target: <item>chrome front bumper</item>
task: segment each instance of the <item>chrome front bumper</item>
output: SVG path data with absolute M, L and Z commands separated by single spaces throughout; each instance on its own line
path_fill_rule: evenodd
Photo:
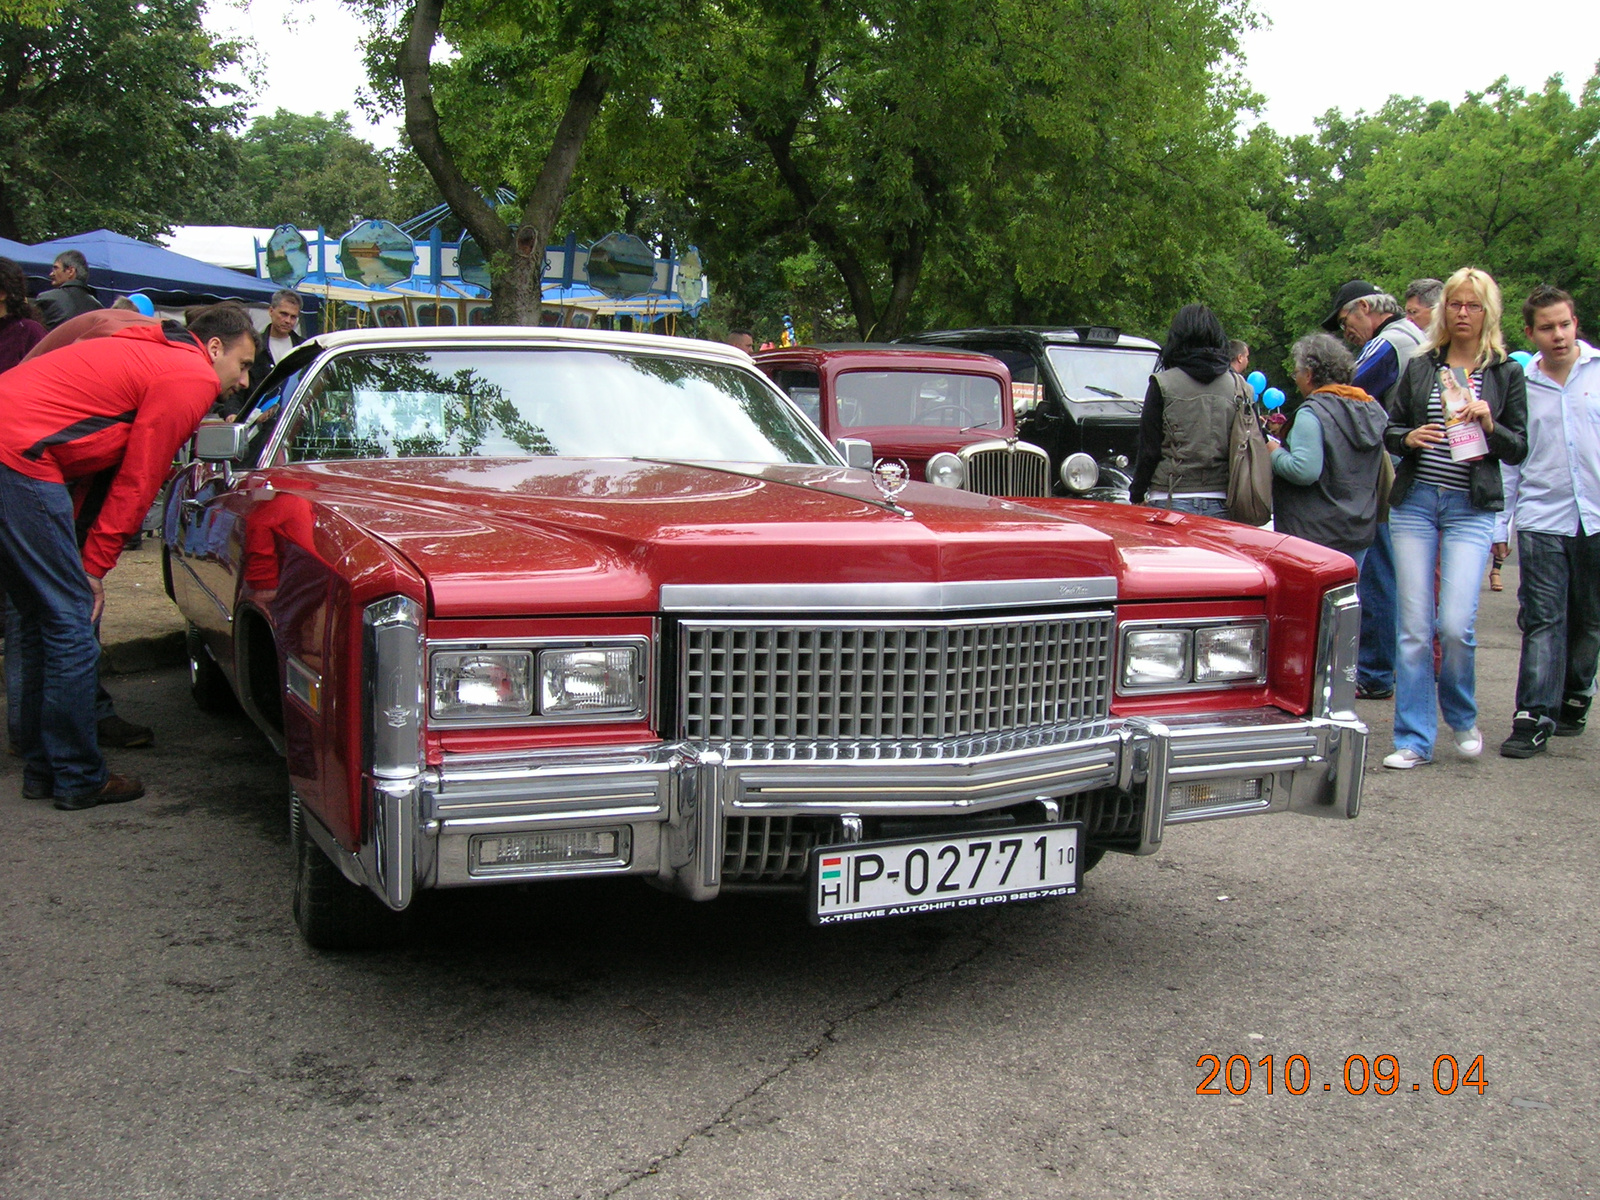
M 1114 721 L 1077 729 L 948 744 L 653 746 L 564 754 L 453 757 L 405 787 L 384 784 L 369 847 L 342 860 L 346 873 L 402 909 L 416 887 L 449 887 L 557 876 L 621 874 L 645 875 L 696 899 L 714 899 L 722 888 L 725 821 L 738 817 L 820 817 L 838 820 L 842 841 L 875 817 L 965 816 L 1041 800 L 1049 813 L 1064 799 L 1105 788 L 1144 797 L 1138 840 L 1117 847 L 1145 855 L 1159 848 L 1168 825 L 1279 811 L 1345 818 L 1358 815 L 1368 730 L 1354 717 L 1300 719 L 1271 709 L 1209 717 Z M 625 828 L 631 851 L 626 863 L 555 863 L 475 874 L 471 852 L 474 837 L 527 831 Z

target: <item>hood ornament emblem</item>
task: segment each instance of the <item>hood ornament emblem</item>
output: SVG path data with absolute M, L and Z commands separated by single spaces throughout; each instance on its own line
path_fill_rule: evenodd
M 879 458 L 874 462 L 871 474 L 872 482 L 888 506 L 893 510 L 907 516 L 911 515 L 910 511 L 897 504 L 896 498 L 908 485 L 910 481 L 909 469 L 903 460 Z

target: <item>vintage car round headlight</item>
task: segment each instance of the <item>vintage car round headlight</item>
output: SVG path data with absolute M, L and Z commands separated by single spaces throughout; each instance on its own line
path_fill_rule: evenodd
M 1099 468 L 1093 457 L 1086 453 L 1078 452 L 1067 457 L 1062 465 L 1060 473 L 1062 481 L 1069 491 L 1080 493 L 1086 492 L 1095 487 L 1099 479 Z
M 928 461 L 925 474 L 927 482 L 944 487 L 959 489 L 965 485 L 965 466 L 956 454 L 946 452 L 942 452 L 932 456 Z

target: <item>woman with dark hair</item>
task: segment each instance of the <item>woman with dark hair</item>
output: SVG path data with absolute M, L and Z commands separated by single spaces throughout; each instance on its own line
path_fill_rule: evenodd
M 1230 344 L 1217 317 L 1204 305 L 1193 304 L 1182 307 L 1174 318 L 1158 364 L 1160 368 L 1151 378 L 1144 402 L 1136 466 L 1131 486 L 1132 502 L 1214 517 L 1225 517 L 1230 463 L 1230 432 L 1239 395 L 1239 381 L 1230 368 Z
M 1346 348 L 1331 335 L 1319 333 L 1301 338 L 1291 349 L 1295 383 L 1304 399 L 1296 411 L 1284 445 L 1272 440 L 1274 529 L 1347 553 L 1360 565 L 1376 536 L 1378 515 L 1377 489 L 1388 416 L 1382 405 L 1353 383 L 1355 360 Z
M 44 327 L 38 319 L 38 312 L 28 299 L 26 293 L 26 278 L 20 267 L 11 259 L 0 257 L 0 372 L 6 371 L 18 364 L 45 335 Z

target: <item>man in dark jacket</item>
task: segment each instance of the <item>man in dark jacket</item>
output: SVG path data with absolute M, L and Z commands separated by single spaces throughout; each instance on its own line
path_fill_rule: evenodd
M 85 257 L 78 250 L 66 250 L 56 257 L 50 272 L 52 288 L 39 294 L 35 301 L 41 312 L 45 328 L 52 329 L 77 315 L 104 307 L 88 287 L 89 269 Z
M 174 452 L 190 436 L 220 392 L 243 386 L 256 349 L 254 330 L 242 306 L 224 304 L 202 311 L 187 331 L 176 325 L 131 327 L 113 336 L 81 341 L 20 365 L 0 378 L 0 583 L 20 613 L 19 644 L 7 650 L 22 657 L 22 692 L 9 698 L 23 710 L 20 748 L 25 761 L 23 791 L 27 798 L 54 798 L 57 809 L 73 810 L 136 799 L 144 793 L 140 782 L 109 773 L 98 744 L 94 705 L 99 647 L 93 631 L 104 601 L 103 576 L 113 567 L 128 536 L 138 528 L 167 473 Z M 111 483 L 79 553 L 70 484 L 109 470 Z
M 1354 280 L 1341 287 L 1324 327 L 1331 333 L 1338 329 L 1358 352 L 1352 383 L 1385 407 L 1393 400 L 1401 373 L 1422 342 L 1421 331 L 1406 319 L 1405 310 L 1394 298 L 1366 280 Z M 1388 524 L 1379 523 L 1370 550 L 1363 560 L 1359 588 L 1363 605 L 1358 660 L 1357 695 L 1368 700 L 1393 696 L 1397 633 L 1395 570 Z

